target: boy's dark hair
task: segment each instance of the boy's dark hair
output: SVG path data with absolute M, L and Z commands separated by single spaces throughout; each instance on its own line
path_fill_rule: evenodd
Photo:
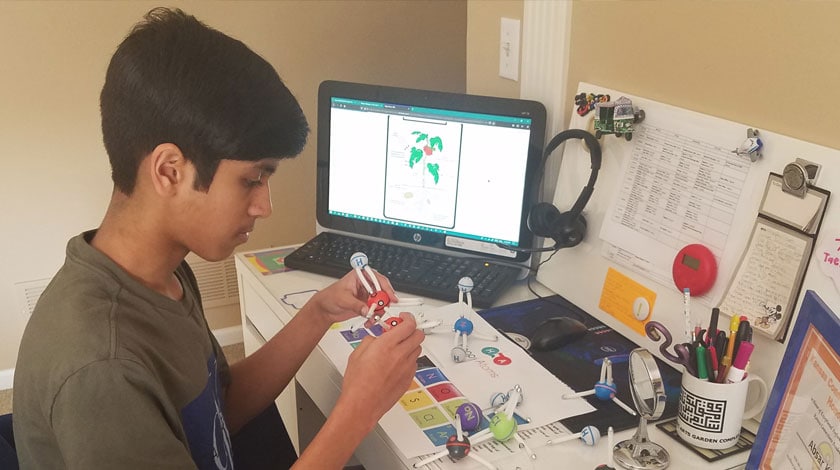
M 209 188 L 221 159 L 254 160 L 294 156 L 303 149 L 308 131 L 306 119 L 297 101 L 270 64 L 241 42 L 207 26 L 179 9 L 155 8 L 145 15 L 144 21 L 137 24 L 119 46 L 110 61 L 100 99 L 104 143 L 112 168 L 112 178 L 117 189 L 126 194 L 133 192 L 141 159 L 161 143 L 174 143 L 197 168 L 196 189 L 205 190 Z

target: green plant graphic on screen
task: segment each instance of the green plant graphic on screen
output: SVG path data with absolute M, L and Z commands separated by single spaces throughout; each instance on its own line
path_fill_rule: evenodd
M 411 135 L 417 135 L 415 144 L 420 144 L 420 146 L 412 146 L 409 161 L 409 167 L 414 169 L 414 165 L 418 163 L 425 163 L 425 168 L 433 177 L 436 185 L 439 181 L 439 164 L 430 161 L 432 156 L 435 151 L 443 151 L 442 139 L 437 136 L 429 138 L 429 135 L 420 131 L 413 131 Z

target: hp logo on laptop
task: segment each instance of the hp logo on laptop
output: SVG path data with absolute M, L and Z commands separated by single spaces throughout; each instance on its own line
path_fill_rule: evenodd
M 416 243 L 420 243 L 422 239 L 422 235 L 419 233 L 414 233 L 413 236 L 413 241 Z

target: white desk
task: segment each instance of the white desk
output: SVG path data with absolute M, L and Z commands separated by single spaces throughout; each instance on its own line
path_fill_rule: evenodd
M 236 266 L 239 288 L 246 355 L 250 354 L 282 328 L 296 312 L 295 308 L 279 300 L 285 295 L 321 288 L 335 279 L 298 271 L 263 276 L 241 253 L 236 255 Z M 319 346 L 305 362 L 296 376 L 295 385 L 288 387 L 278 399 L 278 406 L 298 452 L 308 444 L 334 406 L 340 393 L 342 378 L 340 373 Z M 592 469 L 605 462 L 607 440 L 605 436 L 595 447 L 588 447 L 577 441 L 554 446 L 535 449 L 538 459 L 532 463 L 520 452 L 498 463 L 501 469 L 554 469 L 561 468 Z M 377 426 L 357 449 L 356 458 L 369 470 L 411 469 L 415 459 L 406 460 L 393 445 L 381 428 Z M 748 457 L 746 452 L 709 464 L 663 433 L 652 424 L 647 428 L 651 440 L 665 447 L 671 455 L 671 468 L 679 470 L 700 468 L 712 470 L 742 468 Z M 533 298 L 523 281 L 505 294 L 497 304 L 501 305 Z M 428 467 L 458 470 L 482 469 L 469 458 L 454 465 L 445 458 L 442 465 Z M 630 439 L 634 430 L 616 433 L 615 442 Z M 551 291 L 536 283 L 531 283 L 541 295 L 552 295 Z M 446 304 L 440 301 L 427 299 L 426 305 L 433 307 Z

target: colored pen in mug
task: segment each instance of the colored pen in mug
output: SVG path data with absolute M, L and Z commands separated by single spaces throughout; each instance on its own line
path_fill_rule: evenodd
M 717 363 L 721 362 L 725 353 L 727 346 L 727 337 L 725 331 L 722 330 L 718 330 L 716 337 L 714 346 L 717 354 Z
M 713 367 L 712 362 L 713 351 L 706 347 L 705 352 L 705 358 L 708 380 L 714 382 L 715 378 L 716 368 Z
M 707 352 L 705 348 L 701 345 L 696 347 L 696 352 L 697 368 L 698 372 L 697 377 L 701 380 L 705 381 L 709 379 L 707 365 Z
M 739 348 L 734 360 L 733 365 L 729 367 L 725 381 L 725 383 L 734 383 L 741 382 L 744 378 L 746 374 L 746 367 L 755 346 L 751 343 L 745 341 L 740 343 Z
M 703 343 L 703 336 L 705 332 L 702 328 L 702 323 L 698 320 L 695 324 L 692 335 L 692 344 L 699 344 Z
M 699 371 L 695 368 L 698 363 L 698 357 L 697 350 L 694 344 L 686 344 L 689 354 L 689 362 L 692 366 L 690 371 L 687 367 L 686 370 L 695 377 L 699 377 Z
M 710 370 L 709 381 L 716 381 L 717 377 L 717 373 L 719 365 L 717 352 L 715 346 L 711 345 L 707 350 L 708 356 L 708 365 Z
M 750 329 L 750 325 L 747 316 L 741 316 L 739 322 L 733 350 L 734 350 L 736 354 L 742 341 L 748 341 L 748 333 Z M 734 363 L 734 356 L 733 361 Z
M 726 352 L 720 365 L 720 368 L 718 372 L 718 382 L 722 383 L 726 377 L 727 370 L 732 363 L 732 360 L 735 353 L 734 345 L 737 334 L 738 327 L 740 323 L 740 316 L 732 315 L 730 322 L 730 335 L 728 339 Z
M 719 318 L 719 308 L 715 307 L 712 310 L 709 327 L 707 331 L 707 346 L 713 346 L 717 336 L 717 326 Z

